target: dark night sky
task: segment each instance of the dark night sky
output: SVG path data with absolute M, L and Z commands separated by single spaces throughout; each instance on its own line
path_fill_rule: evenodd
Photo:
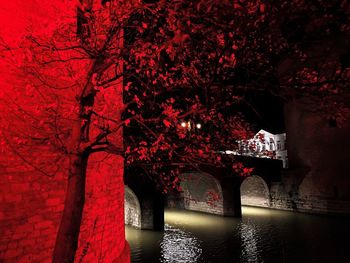
M 259 115 L 257 116 L 252 110 L 246 109 L 246 117 L 251 120 L 256 131 L 263 129 L 275 134 L 284 132 L 285 130 L 283 111 L 283 103 L 281 99 L 269 94 L 261 92 L 255 92 L 246 97 L 248 101 L 254 106 L 255 110 Z

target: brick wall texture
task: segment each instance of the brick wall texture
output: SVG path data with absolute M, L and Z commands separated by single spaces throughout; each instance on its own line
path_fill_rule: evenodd
M 206 173 L 200 173 L 195 172 L 191 173 L 186 173 L 182 174 L 181 188 L 184 190 L 182 195 L 185 209 L 203 212 L 213 214 L 224 215 L 223 204 L 223 199 L 221 186 L 218 180 L 211 175 Z
M 130 225 L 136 228 L 141 228 L 141 210 L 139 202 L 137 197 L 133 191 L 127 186 L 125 186 L 125 192 L 124 203 L 125 207 L 124 212 L 124 217 L 125 223 L 126 225 Z
M 1 167 L 0 192 L 0 262 L 6 263 L 51 262 L 51 258 L 62 211 L 66 184 L 65 175 L 59 174 L 52 178 L 33 172 L 19 173 L 20 169 L 11 170 Z M 101 262 L 106 263 L 113 262 L 123 253 L 126 263 L 130 258 L 125 250 L 126 246 L 124 228 L 124 209 L 123 205 L 124 195 L 123 172 L 123 159 L 118 157 L 100 153 L 92 155 L 89 160 L 86 189 L 86 201 L 84 209 L 78 249 L 75 262 Z

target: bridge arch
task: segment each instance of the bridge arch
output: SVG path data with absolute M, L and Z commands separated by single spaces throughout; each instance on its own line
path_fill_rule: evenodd
M 270 193 L 269 188 L 267 184 L 263 178 L 257 175 L 253 175 L 244 179 L 240 186 L 241 198 L 241 204 L 243 205 L 263 207 L 270 207 Z
M 164 229 L 164 196 L 160 193 L 152 180 L 146 176 L 141 176 L 144 175 L 142 170 L 137 167 L 133 167 L 126 170 L 124 174 L 124 182 L 130 190 L 132 190 L 134 199 L 135 201 L 135 195 L 138 201 L 140 209 L 136 222 L 140 222 L 140 227 L 137 228 L 160 231 Z
M 129 187 L 125 185 L 125 188 L 124 205 L 125 203 L 124 210 L 125 225 L 130 225 L 136 228 L 140 229 L 141 227 L 141 208 L 140 203 L 136 195 Z
M 184 209 L 203 212 L 213 214 L 224 215 L 223 204 L 223 193 L 221 185 L 219 181 L 215 177 L 208 173 L 202 172 L 187 172 L 189 173 L 184 173 L 180 176 L 182 192 L 183 201 L 183 205 Z

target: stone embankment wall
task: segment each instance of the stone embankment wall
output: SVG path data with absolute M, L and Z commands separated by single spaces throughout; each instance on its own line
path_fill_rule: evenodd
M 269 207 L 279 209 L 313 213 L 350 215 L 350 165 L 350 96 L 334 97 L 331 111 L 325 113 L 318 103 L 320 102 L 310 99 L 304 98 L 293 101 L 285 105 L 285 119 L 286 127 L 289 168 L 283 171 L 282 181 L 273 183 L 269 185 L 270 201 Z
M 350 201 L 346 200 L 338 200 L 327 198 L 323 196 L 310 196 L 301 198 L 297 196 L 290 196 L 286 190 L 284 184 L 276 184 L 271 187 L 270 195 L 271 194 L 270 208 L 310 213 L 330 214 L 335 215 L 335 214 L 342 215 L 350 215 Z
M 11 169 L 4 167 L 0 167 L 1 171 L 0 190 L 0 201 L 1 205 L 0 216 L 0 262 L 9 263 L 22 263 L 35 262 L 42 263 L 51 261 L 55 240 L 63 209 L 66 184 L 66 175 L 60 174 L 52 178 L 34 172 L 20 173 L 20 169 Z M 102 262 L 106 263 L 119 262 L 129 262 L 128 246 L 125 241 L 124 218 L 124 206 L 123 159 L 113 156 L 108 157 L 101 153 L 92 155 L 87 173 L 86 198 L 82 224 L 79 239 L 79 245 L 75 262 Z M 119 254 L 122 259 L 118 260 Z
M 299 99 L 289 103 L 285 107 L 285 117 L 287 137 L 288 156 L 290 167 L 285 173 L 282 183 L 271 187 L 271 203 L 272 207 L 279 207 L 301 211 L 336 214 L 350 214 L 350 168 L 349 164 L 350 158 L 350 96 L 332 97 L 332 104 L 330 109 L 325 113 L 323 112 L 324 108 L 320 106 L 320 102 L 307 98 Z

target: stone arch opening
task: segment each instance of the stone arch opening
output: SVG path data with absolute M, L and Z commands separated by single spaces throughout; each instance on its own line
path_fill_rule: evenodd
M 125 204 L 124 211 L 125 224 L 128 225 L 132 226 L 139 229 L 141 228 L 141 208 L 140 203 L 135 193 L 127 186 L 125 186 L 125 190 L 124 203 Z
M 180 176 L 182 192 L 183 201 L 183 205 L 184 209 L 222 215 L 223 215 L 223 194 L 222 189 L 220 183 L 216 178 L 211 175 L 207 173 L 201 172 L 194 172 L 190 173 L 185 173 Z
M 254 175 L 253 176 L 247 177 L 242 183 L 240 187 L 241 197 L 241 204 L 244 205 L 251 206 L 266 207 L 270 207 L 270 196 L 269 189 L 265 181 L 260 176 Z

